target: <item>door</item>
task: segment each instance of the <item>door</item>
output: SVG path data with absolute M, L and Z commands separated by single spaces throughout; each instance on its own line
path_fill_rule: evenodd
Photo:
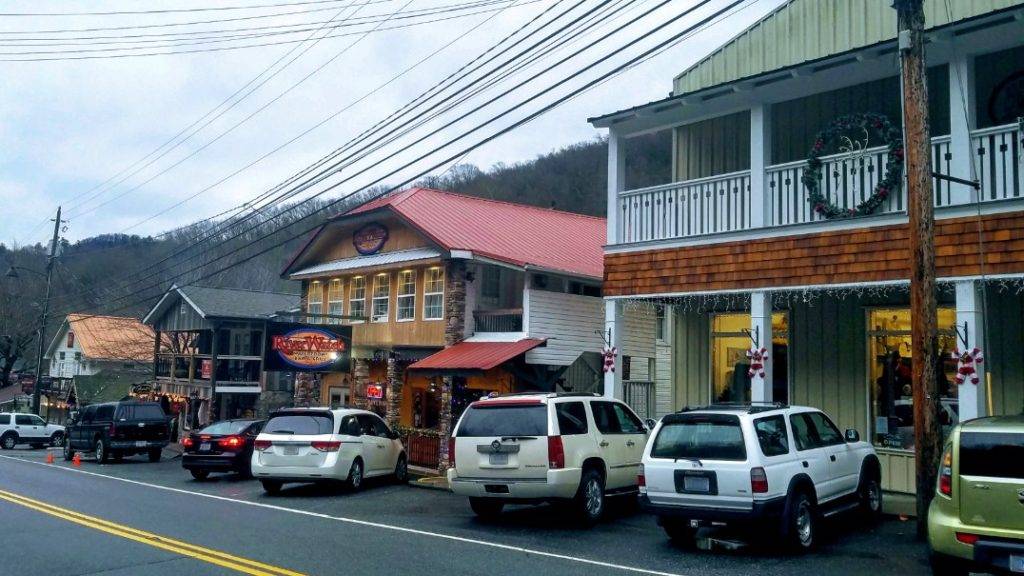
M 832 497 L 835 493 L 828 466 L 828 456 L 820 445 L 816 430 L 813 423 L 809 417 L 808 413 L 799 413 L 790 415 L 790 424 L 797 451 L 797 459 L 803 472 L 809 476 L 814 484 L 819 501 L 823 501 Z
M 15 429 L 19 436 L 22 440 L 31 441 L 38 440 L 45 431 L 45 427 L 41 432 L 40 427 L 36 421 L 39 418 L 33 415 L 15 414 Z
M 79 449 L 86 448 L 85 444 L 86 432 L 87 428 L 91 425 L 95 414 L 95 406 L 88 406 L 81 410 L 77 421 L 73 426 L 70 433 L 71 447 Z
M 960 520 L 966 524 L 996 529 L 1020 530 L 1024 516 L 1024 432 L 969 431 L 961 432 L 959 450 Z
M 390 439 L 383 436 L 387 428 L 381 419 L 375 415 L 369 414 L 359 414 L 357 417 L 362 431 L 363 453 L 367 475 L 379 475 L 386 469 L 389 453 Z
M 645 437 L 645 429 L 637 417 L 622 404 L 610 401 L 595 401 L 590 403 L 592 413 L 597 434 L 598 448 L 607 468 L 606 488 L 612 490 L 628 487 L 636 484 L 639 464 L 641 460 Z
M 29 415 L 32 420 L 35 428 L 35 437 L 37 438 L 49 440 L 49 434 L 46 422 L 40 417 L 36 415 Z
M 852 446 L 846 443 L 845 439 L 833 422 L 825 414 L 818 412 L 810 412 L 808 416 L 815 428 L 820 444 L 828 458 L 829 475 L 835 495 L 845 495 L 855 492 L 859 484 L 860 470 L 860 461 Z

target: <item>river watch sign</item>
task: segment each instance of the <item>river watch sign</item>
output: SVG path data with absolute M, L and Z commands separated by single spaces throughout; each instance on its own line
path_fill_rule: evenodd
M 268 326 L 265 347 L 264 369 L 268 371 L 303 372 L 346 372 L 350 371 L 352 326 L 330 325 L 317 325 L 270 322 Z

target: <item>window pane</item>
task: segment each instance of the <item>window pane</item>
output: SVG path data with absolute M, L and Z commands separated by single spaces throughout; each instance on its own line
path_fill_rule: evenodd
M 844 438 L 835 425 L 822 413 L 811 413 L 809 416 L 817 432 L 821 446 L 828 446 L 840 444 L 845 442 Z
M 458 427 L 457 437 L 523 436 L 547 436 L 547 406 L 540 404 L 533 406 L 509 406 L 477 407 L 471 406 L 467 408 Z
M 371 316 L 371 322 L 388 322 L 389 316 L 390 278 L 388 274 L 380 274 L 375 276 L 374 283 Z
M 681 414 L 683 415 L 667 415 L 651 449 L 651 458 L 689 458 L 736 461 L 746 461 L 746 454 L 739 417 L 719 414 Z
M 789 453 L 789 441 L 784 418 L 780 415 L 755 420 L 754 427 L 758 438 L 762 453 L 766 456 L 775 456 Z
M 430 294 L 425 295 L 424 314 L 424 319 L 435 320 L 443 318 L 443 296 L 440 294 Z
M 621 404 L 614 404 L 613 407 L 619 426 L 621 433 L 628 434 L 633 434 L 644 433 L 645 429 L 642 422 L 632 413 Z
M 751 338 L 742 330 L 750 330 L 751 318 L 749 314 L 716 314 L 712 320 L 712 387 L 713 401 L 719 403 L 727 402 L 744 403 L 750 402 L 750 378 L 747 374 L 750 366 L 746 353 L 752 346 Z M 772 357 L 766 367 L 772 371 L 772 395 L 774 401 L 788 403 L 788 315 L 784 312 L 775 312 L 772 317 L 773 328 L 772 339 Z
M 616 434 L 620 433 L 619 422 L 611 403 L 605 402 L 592 402 L 591 406 L 596 426 L 601 433 L 606 434 Z
M 435 267 L 427 270 L 427 275 L 425 281 L 425 293 L 438 293 L 443 292 L 444 284 L 443 270 L 439 267 Z
M 399 280 L 398 295 L 415 295 L 415 282 L 416 278 L 415 271 L 402 271 L 399 276 Z
M 588 425 L 586 415 L 585 408 L 582 402 L 567 402 L 556 404 L 556 411 L 559 427 L 559 433 L 564 436 L 569 435 L 586 434 L 588 431 Z
M 264 433 L 273 434 L 313 435 L 322 434 L 331 434 L 333 429 L 333 418 L 328 414 L 285 414 L 271 417 L 264 428 Z
M 805 414 L 798 414 L 790 417 L 791 425 L 793 429 L 794 439 L 798 450 L 807 450 L 817 446 L 817 440 L 816 435 L 810 421 Z
M 1024 479 L 1024 433 L 1008 433 L 978 432 L 970 433 L 962 432 L 960 439 L 960 471 L 961 475 L 1001 478 Z

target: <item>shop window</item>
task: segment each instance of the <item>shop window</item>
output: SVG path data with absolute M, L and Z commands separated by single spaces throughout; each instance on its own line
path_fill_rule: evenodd
M 415 319 L 416 277 L 415 271 L 411 270 L 408 270 L 399 272 L 398 282 L 396 321 L 410 321 Z
M 318 281 L 312 281 L 309 286 L 307 302 L 307 312 L 310 316 L 309 319 L 311 323 L 321 323 L 323 311 L 323 296 L 321 283 Z
M 371 322 L 388 322 L 389 318 L 390 288 L 390 276 L 386 273 L 382 273 L 375 276 L 373 290 L 371 316 Z
M 426 275 L 424 289 L 424 312 L 423 316 L 424 320 L 440 320 L 444 316 L 443 312 L 444 272 L 442 268 L 438 267 L 428 268 Z
M 344 314 L 344 298 L 343 285 L 341 279 L 332 279 L 328 286 L 328 314 L 331 316 L 340 316 Z M 341 318 L 329 318 L 328 322 L 332 324 L 340 324 Z
M 351 291 L 349 312 L 352 317 L 365 317 L 366 279 L 362 276 L 357 276 L 352 279 L 350 289 Z M 353 320 L 353 322 L 362 322 L 362 320 Z
M 712 401 L 716 403 L 748 403 L 751 399 L 751 380 L 748 374 L 750 363 L 745 353 L 754 345 L 748 332 L 751 326 L 751 315 L 742 313 L 715 314 L 712 318 Z M 772 399 L 777 402 L 788 402 L 788 315 L 784 312 L 775 312 L 772 316 L 772 357 L 766 367 L 772 371 Z
M 665 305 L 659 304 L 655 306 L 656 322 L 656 339 L 659 341 L 666 341 L 667 329 L 667 313 Z
M 911 318 L 909 308 L 875 309 L 868 311 L 869 335 L 871 407 L 873 428 L 872 435 L 875 446 L 911 451 L 914 447 L 914 416 L 912 390 Z M 956 361 L 951 355 L 956 346 L 956 336 L 953 327 L 956 323 L 955 310 L 951 308 L 938 308 L 939 345 L 936 375 L 939 395 L 939 419 L 944 437 L 958 422 L 957 387 L 955 383 Z

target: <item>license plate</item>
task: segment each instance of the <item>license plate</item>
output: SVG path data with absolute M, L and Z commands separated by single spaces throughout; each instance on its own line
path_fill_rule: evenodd
M 1024 556 L 1012 555 L 1009 558 L 1009 568 L 1011 572 L 1024 573 Z
M 206 443 L 201 443 L 200 447 L 200 451 L 209 451 L 212 445 L 208 442 L 204 442 Z
M 148 444 L 148 442 L 146 441 L 136 441 L 135 444 L 136 447 L 146 447 Z
M 508 453 L 498 453 L 496 454 L 489 454 L 489 464 L 494 465 L 508 465 Z
M 283 454 L 286 455 L 297 455 L 298 453 L 298 447 L 296 446 L 284 446 L 283 449 Z
M 686 476 L 684 479 L 684 490 L 692 492 L 709 492 L 710 488 L 710 483 L 709 478 L 701 476 Z

